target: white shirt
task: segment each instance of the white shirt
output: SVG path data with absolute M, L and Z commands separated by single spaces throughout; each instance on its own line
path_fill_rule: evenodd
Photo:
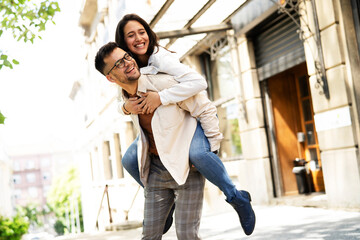
M 171 103 L 176 103 L 184 100 L 195 95 L 203 90 L 207 89 L 207 83 L 205 79 L 197 72 L 186 65 L 181 63 L 177 57 L 177 55 L 159 46 L 158 52 L 156 48 L 155 48 L 154 52 L 150 57 L 148 61 L 148 66 L 141 68 L 140 71 L 143 74 L 149 75 L 154 75 L 158 73 L 165 73 L 171 75 L 179 84 L 174 85 L 168 89 L 164 89 L 158 92 L 162 105 L 167 105 Z M 121 97 L 122 90 L 119 86 L 118 93 L 118 111 L 123 114 L 122 107 L 124 103 Z
M 181 185 L 185 183 L 189 172 L 189 152 L 190 146 L 197 124 L 196 118 L 199 118 L 211 146 L 212 151 L 219 149 L 221 141 L 223 137 L 219 130 L 219 121 L 216 115 L 216 108 L 205 94 L 200 93 L 176 104 L 161 105 L 155 111 L 151 123 L 155 142 L 161 161 L 177 183 Z M 147 139 L 140 126 L 138 116 L 132 114 L 131 117 L 140 136 L 139 140 L 137 144 L 138 163 L 141 180 L 146 187 L 150 164 L 148 157 L 148 144 Z M 155 75 L 141 75 L 138 81 L 138 85 L 137 94 L 140 96 L 142 92 L 153 91 L 160 91 L 168 88 L 177 83 L 172 76 L 161 74 Z M 122 95 L 125 99 L 127 95 Z
M 161 91 L 159 93 L 160 98 L 162 105 L 166 105 L 170 103 L 176 103 L 184 100 L 194 95 L 207 88 L 207 84 L 205 79 L 197 72 L 186 65 L 181 63 L 177 57 L 177 55 L 159 46 L 158 52 L 156 48 L 153 53 L 150 57 L 148 61 L 148 66 L 141 68 L 140 70 L 142 74 L 149 74 L 154 75 L 158 73 L 165 73 L 173 76 L 176 81 L 180 83 L 169 88 Z

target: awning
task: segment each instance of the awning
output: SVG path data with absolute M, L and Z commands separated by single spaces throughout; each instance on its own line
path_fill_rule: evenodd
M 153 11 L 151 14 L 147 11 L 145 16 L 140 15 L 150 24 L 152 28 L 160 37 L 160 45 L 167 47 L 169 49 L 177 52 L 179 56 L 183 56 L 209 33 L 225 31 L 232 28 L 230 21 L 232 16 L 239 10 L 242 5 L 248 1 L 244 0 L 162 0 L 156 1 L 154 0 L 149 0 L 148 4 L 152 6 Z

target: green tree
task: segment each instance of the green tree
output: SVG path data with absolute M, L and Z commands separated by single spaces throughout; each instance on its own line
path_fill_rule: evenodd
M 36 204 L 30 203 L 23 207 L 19 206 L 18 208 L 17 206 L 17 212 L 22 216 L 26 217 L 29 222 L 30 225 L 34 227 L 41 226 L 43 226 L 43 222 L 40 220 L 40 216 L 44 215 L 42 211 L 39 210 L 40 207 Z
M 81 206 L 80 189 L 80 185 L 79 172 L 75 167 L 71 167 L 66 173 L 60 176 L 54 180 L 47 197 L 47 202 L 52 211 L 55 213 L 57 219 L 56 223 L 54 227 L 58 234 L 64 233 L 66 218 L 67 214 L 70 218 L 70 206 L 72 206 L 71 201 L 75 202 L 78 207 L 80 218 L 80 228 L 83 232 L 82 213 Z M 72 215 L 74 222 L 76 222 L 75 216 Z M 70 228 L 66 230 L 70 232 Z M 75 197 L 77 199 L 72 199 Z
M 62 221 L 60 220 L 56 220 L 55 224 L 54 225 L 55 232 L 59 235 L 64 235 L 65 231 L 64 230 L 66 227 Z
M 29 225 L 29 224 L 24 218 L 19 215 L 14 216 L 16 217 L 10 218 L 6 218 L 2 216 L 0 216 L 0 240 L 20 240 L 22 236 L 23 235 L 27 232 Z
M 230 122 L 232 131 L 231 132 L 231 138 L 233 145 L 233 150 L 236 155 L 241 154 L 242 152 L 242 148 L 240 136 L 239 126 L 238 119 L 231 119 Z
M 0 110 L 0 124 L 4 124 L 5 118 L 5 117 L 1 112 Z
M 35 3 L 30 0 L 0 0 L 0 14 L 2 19 L 0 26 L 0 38 L 5 31 L 10 31 L 14 39 L 18 41 L 22 40 L 26 42 L 30 41 L 32 43 L 36 37 L 41 39 L 40 32 L 45 30 L 46 23 L 50 21 L 55 24 L 53 18 L 60 9 L 57 2 L 49 0 L 43 0 L 40 2 Z M 0 70 L 4 66 L 11 68 L 13 68 L 12 64 L 20 64 L 17 60 L 8 58 L 9 57 L 0 46 Z
M 26 42 L 30 41 L 32 43 L 36 37 L 41 38 L 40 33 L 45 30 L 46 25 L 50 20 L 54 25 L 55 23 L 53 19 L 56 13 L 61 11 L 56 1 L 47 0 L 37 1 L 35 3 L 30 0 L 0 0 L 0 14 L 1 18 L 0 27 L 0 38 L 5 31 L 10 31 L 14 39 L 18 41 L 22 40 Z M 18 60 L 10 58 L 5 51 L 0 45 L 0 71 L 3 66 L 13 69 L 13 64 L 19 64 Z M 0 110 L 0 124 L 4 124 L 5 117 L 3 115 Z

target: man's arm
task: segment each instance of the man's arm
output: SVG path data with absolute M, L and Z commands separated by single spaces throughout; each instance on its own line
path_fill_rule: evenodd
M 143 113 L 143 108 L 144 104 L 143 102 L 143 98 L 124 98 L 123 94 L 123 90 L 122 88 L 118 86 L 117 106 L 117 109 L 119 113 L 127 115 L 134 114 L 139 114 Z
M 217 115 L 217 109 L 213 104 L 208 98 L 205 91 L 203 91 L 187 99 L 176 104 L 179 106 L 179 107 L 189 112 L 192 117 L 198 118 L 204 131 L 205 136 L 207 137 L 211 146 L 211 151 L 217 151 L 220 147 L 220 143 L 223 138 L 222 134 L 219 127 L 219 121 Z M 151 84 L 155 88 L 159 91 L 170 87 L 179 83 L 171 76 L 164 74 L 158 74 L 156 75 L 147 75 L 146 78 Z

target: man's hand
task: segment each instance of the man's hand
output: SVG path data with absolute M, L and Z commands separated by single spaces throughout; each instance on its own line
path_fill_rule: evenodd
M 149 91 L 149 92 L 143 94 L 142 96 L 146 98 L 143 101 L 144 104 L 143 109 L 143 114 L 149 114 L 154 112 L 161 104 L 161 102 L 159 94 L 156 92 Z
M 142 114 L 144 105 L 145 103 L 143 102 L 144 98 L 143 97 L 139 98 L 136 98 L 132 97 L 134 98 L 129 98 L 128 101 L 126 101 L 124 105 L 127 111 L 131 113 L 132 114 Z

